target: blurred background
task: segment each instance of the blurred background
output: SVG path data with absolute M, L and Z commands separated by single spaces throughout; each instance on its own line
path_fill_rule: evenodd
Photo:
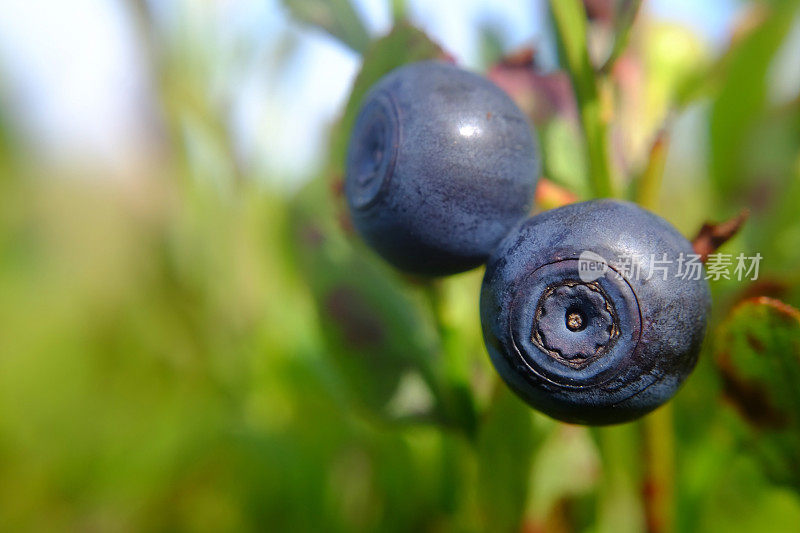
M 545 0 L 283 0 L 5 0 L 0 7 L 0 531 L 72 531 L 797 531 L 800 523 L 800 98 L 800 1 L 585 0 L 576 23 L 558 29 Z M 749 209 L 748 223 L 721 251 L 763 256 L 757 280 L 713 280 L 714 312 L 699 366 L 673 402 L 641 421 L 605 429 L 558 424 L 523 405 L 499 382 L 483 346 L 477 312 L 482 269 L 439 281 L 406 278 L 381 263 L 354 236 L 341 200 L 343 148 L 362 94 L 381 74 L 406 62 L 438 56 L 484 74 L 509 92 L 535 125 L 545 158 L 537 211 L 596 196 L 583 126 L 585 106 L 573 94 L 574 69 L 558 53 L 566 38 L 587 46 L 614 192 L 660 213 L 691 239 L 706 221 L 721 222 Z

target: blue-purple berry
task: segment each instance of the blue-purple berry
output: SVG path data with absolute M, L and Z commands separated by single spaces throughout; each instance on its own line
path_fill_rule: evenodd
M 633 204 L 611 200 L 595 200 L 562 207 L 528 219 L 506 237 L 489 260 L 481 293 L 481 317 L 485 342 L 495 368 L 510 387 L 533 407 L 561 421 L 597 425 L 628 422 L 662 405 L 673 396 L 695 366 L 704 335 L 710 304 L 709 288 L 701 268 L 688 268 L 695 259 L 691 244 L 665 220 Z
M 428 61 L 407 65 L 389 73 L 374 86 L 365 98 L 351 135 L 348 151 L 345 190 L 351 217 L 356 229 L 369 245 L 391 264 L 406 272 L 424 275 L 445 275 L 468 270 L 482 264 L 508 231 L 527 216 L 532 205 L 540 163 L 536 144 L 526 117 L 503 91 L 485 78 L 442 62 Z

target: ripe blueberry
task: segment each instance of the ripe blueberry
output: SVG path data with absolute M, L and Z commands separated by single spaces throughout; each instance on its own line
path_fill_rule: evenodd
M 488 262 L 481 293 L 481 315 L 484 337 L 492 362 L 506 383 L 533 407 L 561 421 L 597 425 L 627 422 L 651 411 L 671 398 L 695 365 L 704 334 L 710 303 L 709 290 L 701 269 L 690 269 L 693 251 L 689 242 L 664 220 L 630 203 L 610 200 L 596 200 L 562 207 L 533 217 L 522 223 L 503 240 Z
M 394 70 L 379 81 L 365 98 L 351 136 L 348 151 L 345 190 L 353 223 L 366 242 L 391 264 L 407 272 L 426 275 L 444 275 L 471 269 L 483 263 L 497 244 L 530 211 L 539 170 L 539 157 L 529 124 L 523 114 L 503 91 L 486 79 L 445 63 L 429 61 L 412 64 Z

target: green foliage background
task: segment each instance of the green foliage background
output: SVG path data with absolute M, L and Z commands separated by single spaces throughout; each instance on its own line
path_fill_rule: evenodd
M 758 282 L 713 281 L 714 307 L 706 345 L 697 370 L 673 402 L 640 422 L 596 429 L 559 424 L 523 406 L 498 380 L 483 348 L 477 311 L 481 270 L 434 282 L 403 277 L 377 260 L 349 230 L 340 194 L 344 146 L 360 99 L 371 83 L 399 64 L 444 54 L 421 32 L 403 20 L 403 2 L 392 2 L 397 25 L 389 35 L 372 42 L 348 1 L 285 0 L 297 20 L 318 26 L 363 55 L 364 62 L 341 120 L 332 130 L 329 164 L 297 194 L 289 194 L 238 166 L 208 48 L 156 24 L 146 2 L 129 2 L 149 62 L 164 153 L 134 182 L 106 182 L 89 176 L 52 180 L 53 169 L 28 157 L 24 137 L 0 109 L 0 527 L 9 531 L 409 531 L 796 531 L 800 522 L 800 220 L 800 99 L 775 104 L 770 97 L 771 66 L 798 14 L 798 1 L 753 2 L 723 56 L 714 58 L 684 29 L 634 17 L 639 2 L 616 2 L 613 18 L 588 21 L 581 1 L 550 2 L 564 72 L 544 75 L 500 58 L 489 30 L 486 35 L 487 72 L 510 92 L 536 124 L 545 157 L 546 186 L 540 190 L 539 209 L 582 198 L 611 195 L 635 199 L 669 219 L 689 237 L 707 220 L 721 221 L 748 207 L 751 218 L 723 252 L 764 255 Z M 674 122 L 688 112 L 697 115 L 708 138 L 694 159 L 670 148 Z M 568 89 L 556 98 L 542 88 L 553 81 Z

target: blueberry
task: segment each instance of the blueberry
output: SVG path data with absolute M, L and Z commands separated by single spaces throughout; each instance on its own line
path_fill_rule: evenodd
M 429 61 L 407 65 L 389 73 L 374 86 L 364 100 L 351 136 L 348 151 L 345 190 L 354 226 L 370 246 L 395 267 L 410 273 L 426 275 L 444 275 L 468 270 L 482 264 L 507 232 L 527 216 L 531 206 L 539 170 L 539 157 L 529 124 L 523 114 L 502 90 L 484 78 L 445 63 Z
M 710 302 L 708 285 L 700 268 L 694 269 L 692 245 L 667 222 L 631 203 L 609 200 L 593 200 L 545 212 L 523 222 L 505 238 L 489 260 L 481 291 L 481 316 L 484 338 L 493 364 L 507 384 L 534 408 L 565 422 L 600 425 L 630 421 L 658 407 L 672 397 L 695 365 L 705 331 Z

